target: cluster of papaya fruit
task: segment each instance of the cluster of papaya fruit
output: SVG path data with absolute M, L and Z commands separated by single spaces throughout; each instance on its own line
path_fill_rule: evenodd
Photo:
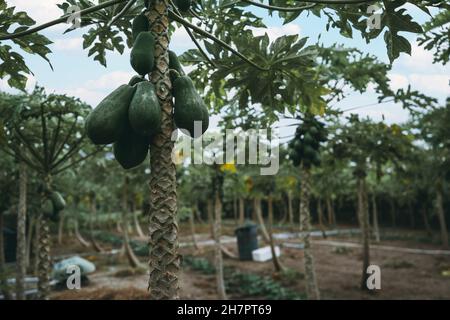
M 154 136 L 160 131 L 162 112 L 155 86 L 144 77 L 154 71 L 155 63 L 155 39 L 150 29 L 149 21 L 144 11 L 133 20 L 132 29 L 133 45 L 130 56 L 130 63 L 132 67 L 138 74 L 132 78 L 128 84 L 122 85 L 107 96 L 100 103 L 89 115 L 86 120 L 86 133 L 93 143 L 98 145 L 113 144 L 114 157 L 124 169 L 130 169 L 139 165 L 145 161 L 149 150 L 149 146 Z M 175 124 L 178 128 L 187 130 L 190 136 L 197 137 L 203 134 L 207 130 L 209 123 L 209 115 L 206 107 L 202 99 L 195 89 L 193 82 L 184 72 L 176 54 L 169 50 L 169 62 L 170 76 L 172 83 L 172 94 L 175 100 L 173 117 Z M 196 123 L 201 124 L 201 129 L 193 130 Z
M 56 219 L 56 218 L 61 210 L 62 211 L 66 206 L 66 202 L 60 193 L 56 191 L 52 191 L 54 192 L 49 192 L 42 203 L 42 213 L 47 217 L 52 219 Z
M 319 151 L 320 143 L 326 141 L 327 137 L 327 131 L 324 124 L 316 119 L 312 116 L 307 116 L 304 120 L 303 124 L 297 127 L 294 139 L 289 142 L 289 157 L 295 166 L 299 166 L 302 163 L 304 167 L 319 166 L 321 160 Z

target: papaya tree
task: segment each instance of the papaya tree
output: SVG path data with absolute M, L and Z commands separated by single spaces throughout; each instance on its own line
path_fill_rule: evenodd
M 78 100 L 64 95 L 46 94 L 42 88 L 36 88 L 32 95 L 22 95 L 13 109 L 11 105 L 2 105 L 2 114 L 6 114 L 4 126 L 5 137 L 2 141 L 2 148 L 4 152 L 16 158 L 22 163 L 21 170 L 32 170 L 40 177 L 41 183 L 39 187 L 41 211 L 39 217 L 39 294 L 42 298 L 46 298 L 49 290 L 50 262 L 50 248 L 49 219 L 57 219 L 59 213 L 65 206 L 65 201 L 62 197 L 54 188 L 53 177 L 66 170 L 73 167 L 99 150 L 85 144 L 83 118 L 89 110 L 88 106 Z M 19 234 L 19 243 L 20 253 L 18 263 L 22 280 L 26 264 L 25 256 L 26 249 L 25 232 L 26 218 L 24 193 L 19 198 L 19 211 L 18 224 L 21 228 Z M 20 185 L 22 192 L 26 189 L 26 177 L 22 176 Z
M 199 50 L 192 60 L 197 64 L 207 64 L 209 69 L 225 66 L 235 70 L 240 69 L 239 74 L 228 82 L 234 87 L 239 87 L 242 104 L 249 97 L 255 103 L 262 102 L 268 110 L 267 118 L 274 114 L 270 109 L 280 93 L 282 100 L 301 101 L 309 108 L 323 106 L 322 96 L 325 92 L 315 80 L 315 75 L 311 68 L 310 50 L 297 54 L 307 40 L 292 39 L 287 50 L 283 40 L 277 43 L 281 46 L 272 48 L 282 55 L 284 59 L 269 61 L 253 50 L 255 46 L 267 47 L 267 37 L 254 37 L 247 27 L 265 27 L 263 20 L 252 13 L 252 9 L 262 7 L 272 13 L 277 12 L 281 20 L 286 23 L 298 18 L 305 11 L 325 18 L 328 27 L 339 29 L 344 36 L 357 30 L 367 42 L 383 34 L 390 60 L 395 60 L 403 52 L 410 53 L 411 47 L 408 40 L 398 32 L 421 33 L 422 29 L 412 18 L 403 6 L 410 4 L 425 11 L 432 7 L 448 8 L 446 1 L 427 0 L 419 1 L 397 1 L 339 0 L 273 1 L 268 4 L 258 1 L 203 1 L 199 2 L 177 1 L 175 6 L 170 0 L 112 0 L 99 2 L 68 0 L 59 6 L 64 12 L 63 17 L 39 26 L 25 13 L 16 11 L 1 0 L 0 50 L 2 78 L 9 76 L 8 82 L 12 87 L 25 88 L 26 76 L 31 73 L 22 56 L 4 41 L 9 40 L 18 45 L 24 51 L 37 54 L 47 60 L 49 40 L 38 32 L 44 29 L 59 24 L 74 20 L 68 10 L 73 5 L 79 5 L 80 27 L 91 27 L 84 36 L 84 48 L 89 49 L 89 55 L 106 66 L 106 50 L 124 52 L 125 46 L 133 47 L 132 20 L 145 9 L 153 39 L 153 52 L 147 61 L 142 60 L 143 71 L 151 69 L 150 81 L 154 86 L 161 110 L 160 131 L 151 139 L 150 218 L 150 272 L 149 287 L 154 298 L 177 298 L 179 285 L 177 276 L 179 268 L 176 213 L 177 212 L 175 167 L 171 161 L 172 144 L 171 135 L 174 128 L 173 109 L 168 49 L 173 28 L 171 22 L 186 29 Z M 360 17 L 370 18 L 367 8 L 367 4 L 377 4 L 382 10 L 380 29 L 370 29 Z M 292 78 L 298 93 L 294 94 L 292 85 L 285 88 L 282 80 L 284 76 Z M 221 108 L 220 104 L 211 97 L 206 100 L 211 108 Z M 241 83 L 247 76 L 255 80 L 251 88 Z M 213 86 L 213 90 L 224 91 L 224 82 Z M 248 49 L 244 54 L 235 48 L 245 44 Z M 260 84 L 258 80 L 273 84 L 272 88 Z M 293 72 L 288 75 L 282 70 L 286 66 Z M 200 27 L 191 22 L 200 17 Z M 151 59 L 154 68 L 147 68 Z M 201 44 L 207 49 L 208 53 L 203 50 Z M 208 79 L 214 75 L 205 74 Z M 68 31 L 76 29 L 71 26 Z

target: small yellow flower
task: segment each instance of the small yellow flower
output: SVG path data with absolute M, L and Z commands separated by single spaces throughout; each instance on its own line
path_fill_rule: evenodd
M 225 172 L 236 173 L 236 167 L 234 163 L 226 163 L 220 166 L 220 170 L 221 172 Z

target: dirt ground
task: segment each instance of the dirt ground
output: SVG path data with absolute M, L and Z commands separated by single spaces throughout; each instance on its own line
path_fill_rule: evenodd
M 359 289 L 362 268 L 361 249 L 326 244 L 319 238 L 314 238 L 313 246 L 317 276 L 322 299 L 450 299 L 450 255 L 439 255 L 408 253 L 376 248 L 371 248 L 371 263 L 381 267 L 381 289 L 373 293 L 364 292 Z M 124 259 L 117 255 L 88 255 L 84 257 L 96 264 L 98 270 L 89 277 L 89 283 L 77 291 L 54 291 L 51 298 L 56 299 L 148 299 L 147 286 L 148 276 L 146 270 L 133 271 L 126 266 Z M 304 270 L 303 250 L 283 247 L 281 261 L 286 269 L 295 271 L 297 276 L 286 278 L 273 272 L 273 262 L 245 262 L 228 258 L 224 259 L 224 267 L 231 267 L 243 273 L 256 274 L 270 278 L 280 283 L 287 289 L 300 293 L 305 293 L 305 282 L 302 276 Z M 181 273 L 181 287 L 180 298 L 185 299 L 217 299 L 214 275 L 207 275 L 184 266 Z M 388 240 L 377 245 L 406 248 L 441 249 L 436 245 L 419 243 L 411 240 Z M 207 258 L 210 262 L 214 262 L 212 247 L 202 247 L 199 252 L 190 247 L 181 248 L 182 255 L 186 255 Z M 81 253 L 87 250 L 71 242 L 54 249 L 54 254 Z M 358 243 L 358 237 L 336 237 L 325 239 L 348 243 Z M 227 249 L 237 255 L 236 244 L 226 244 Z M 256 297 L 244 297 L 230 294 L 228 298 L 243 299 Z M 198 238 L 208 239 L 208 229 L 204 229 L 205 234 Z M 189 236 L 183 235 L 180 241 L 189 240 Z M 299 240 L 290 240 L 291 244 Z

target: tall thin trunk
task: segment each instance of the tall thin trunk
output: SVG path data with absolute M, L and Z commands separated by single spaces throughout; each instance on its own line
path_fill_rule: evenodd
M 75 235 L 77 239 L 83 247 L 89 247 L 89 243 L 83 238 L 79 231 L 79 225 L 78 220 L 75 216 L 74 223 L 74 229 Z
M 61 245 L 63 240 L 64 232 L 65 214 L 63 210 L 60 214 L 60 217 L 58 225 L 58 244 Z
M 245 202 L 244 198 L 240 197 L 239 200 L 239 223 L 240 225 L 244 224 L 245 216 Z
M 30 267 L 31 259 L 32 243 L 33 235 L 33 231 L 35 227 L 36 219 L 35 215 L 29 215 L 29 220 L 27 233 L 26 240 L 27 241 L 26 248 L 26 265 L 28 269 Z
M 16 259 L 16 300 L 22 300 L 26 299 L 25 292 L 26 261 L 26 233 L 27 189 L 27 169 L 25 163 L 21 162 L 19 170 L 19 200 L 17 220 L 17 236 Z
M 269 195 L 268 198 L 268 221 L 270 242 L 270 246 L 272 255 L 272 260 L 276 272 L 280 272 L 284 271 L 284 268 L 276 254 L 275 247 L 275 242 L 273 238 L 273 200 L 271 195 Z
M 221 234 L 221 225 L 222 205 L 221 198 L 218 190 L 216 190 L 215 195 L 215 203 L 214 208 L 215 216 L 214 228 L 215 248 L 215 256 L 216 278 L 218 295 L 219 299 L 223 300 L 227 299 L 225 288 L 223 268 L 223 260 L 220 240 Z
M 194 247 L 197 251 L 199 249 L 196 237 L 195 225 L 195 221 L 194 217 L 196 208 L 194 206 L 191 211 L 191 214 L 189 215 L 189 219 L 191 234 Z
M 129 181 L 128 177 L 124 177 L 124 186 L 122 200 L 122 209 L 121 214 L 123 242 L 123 248 L 129 264 L 132 268 L 136 268 L 142 266 L 139 260 L 134 253 L 131 247 L 129 238 L 128 217 L 129 210 L 128 201 L 128 189 Z
M 380 242 L 380 235 L 378 219 L 378 213 L 377 206 L 376 197 L 375 193 L 372 193 L 372 201 L 373 219 L 373 231 L 376 243 Z
M 44 300 L 48 299 L 48 295 L 50 290 L 50 268 L 51 264 L 50 251 L 50 242 L 49 223 L 47 217 L 41 215 L 40 220 L 39 246 L 39 251 L 38 274 L 38 294 L 39 298 Z
M 318 199 L 317 202 L 318 221 L 319 225 L 322 230 L 323 227 L 323 210 L 322 203 L 321 199 Z
M 96 201 L 96 197 L 97 196 L 93 195 L 90 200 L 91 208 L 91 212 L 89 222 L 89 239 L 95 251 L 99 252 L 103 252 L 104 250 L 103 249 L 98 243 L 95 239 L 94 232 L 94 222 L 96 217 L 97 209 Z
M 179 282 L 178 275 L 180 268 L 180 258 L 178 251 L 177 197 L 176 182 L 176 169 L 171 157 L 174 144 L 171 138 L 174 130 L 172 97 L 171 90 L 172 86 L 169 75 L 169 64 L 168 49 L 170 41 L 169 36 L 169 29 L 170 21 L 168 17 L 169 0 L 153 0 L 148 15 L 152 32 L 155 38 L 155 67 L 150 76 L 151 82 L 155 85 L 162 112 L 160 133 L 152 140 L 150 158 L 151 167 L 150 186 L 150 205 L 151 209 L 149 225 L 150 266 L 149 289 L 153 299 L 179 299 Z
M 213 239 L 215 238 L 214 233 L 214 204 L 212 199 L 208 199 L 207 202 L 207 212 L 208 222 L 210 229 L 210 234 Z
M 233 214 L 234 220 L 236 225 L 238 225 L 239 221 L 238 220 L 238 213 L 237 202 L 237 198 L 235 194 L 233 197 Z
M 204 224 L 204 220 L 203 222 L 201 211 L 200 211 L 198 202 L 196 200 L 195 205 L 195 215 L 197 219 L 200 224 Z
M 310 233 L 311 229 L 310 216 L 310 210 L 309 206 L 311 190 L 310 173 L 309 169 L 302 166 L 301 169 L 301 190 L 300 215 L 299 220 L 302 221 L 301 225 L 302 227 L 301 231 L 305 233 L 303 241 L 304 241 L 304 263 L 307 292 L 308 299 L 313 300 L 320 300 L 320 293 L 319 291 L 314 263 L 314 258 L 311 245 Z
M 368 204 L 366 192 L 366 183 L 364 177 L 358 177 L 357 185 L 358 201 L 358 213 L 361 231 L 362 232 L 363 252 L 363 261 L 361 282 L 360 286 L 362 290 L 367 290 L 367 277 L 368 279 L 367 269 L 370 264 L 370 236 L 369 223 Z
M 6 269 L 6 265 L 4 247 L 4 242 L 3 233 L 4 225 L 3 212 L 4 211 L 0 210 L 0 291 L 4 296 L 6 300 L 10 300 L 13 298 L 9 289 L 7 282 Z
M 254 215 L 255 213 L 257 219 L 260 226 L 261 232 L 265 242 L 269 243 L 270 245 L 270 237 L 265 226 L 265 223 L 262 215 L 261 204 L 261 200 L 259 197 L 255 197 L 254 200 Z
M 328 218 L 328 222 L 330 226 L 331 227 L 335 227 L 335 223 L 334 219 L 333 208 L 331 200 L 331 198 L 329 197 L 326 198 L 326 203 Z
M 448 249 L 449 245 L 448 233 L 447 228 L 444 210 L 443 205 L 442 185 L 443 184 L 439 183 L 436 190 L 436 207 L 439 220 L 440 230 L 441 236 L 442 246 L 444 249 Z
M 291 227 L 294 225 L 294 216 L 293 211 L 292 198 L 292 194 L 290 191 L 287 193 L 288 203 L 288 213 L 289 223 Z
M 33 245 L 33 274 L 38 277 L 39 263 L 39 253 L 40 247 L 39 243 L 41 228 L 40 226 L 41 222 L 41 217 L 40 215 L 36 217 L 35 229 Z
M 136 210 L 133 210 L 133 218 L 135 229 L 137 234 L 140 238 L 144 238 L 145 236 L 140 225 L 137 212 Z

